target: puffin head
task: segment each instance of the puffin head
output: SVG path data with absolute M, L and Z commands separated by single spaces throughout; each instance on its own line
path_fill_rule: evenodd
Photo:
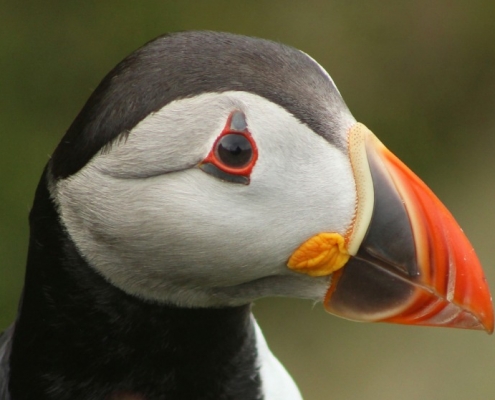
M 129 56 L 107 75 L 79 114 L 54 153 L 47 170 L 50 195 L 57 208 L 62 225 L 88 265 L 124 292 L 149 301 L 186 307 L 224 307 L 241 305 L 266 296 L 292 296 L 323 302 L 329 312 L 354 320 L 393 322 L 493 330 L 493 314 L 489 290 L 476 255 L 464 234 L 448 211 L 419 178 L 390 153 L 368 129 L 353 118 L 331 78 L 317 62 L 301 51 L 270 41 L 222 33 L 206 32 L 183 32 L 157 38 Z

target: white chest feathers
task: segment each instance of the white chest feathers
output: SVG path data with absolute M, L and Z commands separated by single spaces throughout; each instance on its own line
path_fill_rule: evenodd
M 260 372 L 262 384 L 262 392 L 264 395 L 264 400 L 302 400 L 302 397 L 295 383 L 289 374 L 275 356 L 271 352 L 269 348 L 258 324 L 254 320 L 258 353 L 258 360 L 260 367 Z

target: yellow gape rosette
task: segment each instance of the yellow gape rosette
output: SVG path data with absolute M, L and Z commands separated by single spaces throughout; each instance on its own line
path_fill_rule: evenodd
M 302 244 L 291 256 L 287 264 L 290 269 L 315 277 L 328 275 L 341 268 L 346 264 L 350 256 L 345 246 L 345 240 L 343 236 L 337 233 L 321 233 L 312 237 Z

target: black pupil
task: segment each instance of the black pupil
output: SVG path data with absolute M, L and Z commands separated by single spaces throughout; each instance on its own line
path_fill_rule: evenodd
M 221 138 L 217 145 L 217 156 L 226 166 L 234 168 L 242 168 L 248 164 L 252 157 L 252 147 L 250 141 L 244 136 L 240 134 L 233 134 L 227 134 Z

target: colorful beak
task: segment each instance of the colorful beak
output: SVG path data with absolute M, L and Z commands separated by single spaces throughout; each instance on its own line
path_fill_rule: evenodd
M 491 333 L 494 327 L 494 318 L 490 292 L 479 261 L 469 241 L 448 210 L 424 183 L 396 157 L 363 124 L 355 124 L 349 131 L 349 149 L 356 179 L 358 202 L 356 217 L 352 231 L 346 236 L 350 257 L 346 264 L 335 272 L 324 302 L 327 310 L 332 313 L 349 319 L 361 321 L 378 321 L 417 325 L 441 326 L 474 329 L 483 329 Z
M 494 328 L 494 317 L 490 292 L 479 261 L 469 241 L 448 210 L 424 183 L 396 157 L 362 124 L 358 123 L 350 128 L 348 139 L 350 157 L 355 179 L 357 198 L 355 214 L 351 227 L 345 236 L 335 232 L 324 232 L 311 237 L 292 254 L 287 264 L 290 269 L 313 276 L 332 275 L 331 283 L 324 300 L 325 308 L 331 313 L 351 320 L 375 322 L 380 321 L 416 325 L 441 326 L 485 330 L 491 333 Z

